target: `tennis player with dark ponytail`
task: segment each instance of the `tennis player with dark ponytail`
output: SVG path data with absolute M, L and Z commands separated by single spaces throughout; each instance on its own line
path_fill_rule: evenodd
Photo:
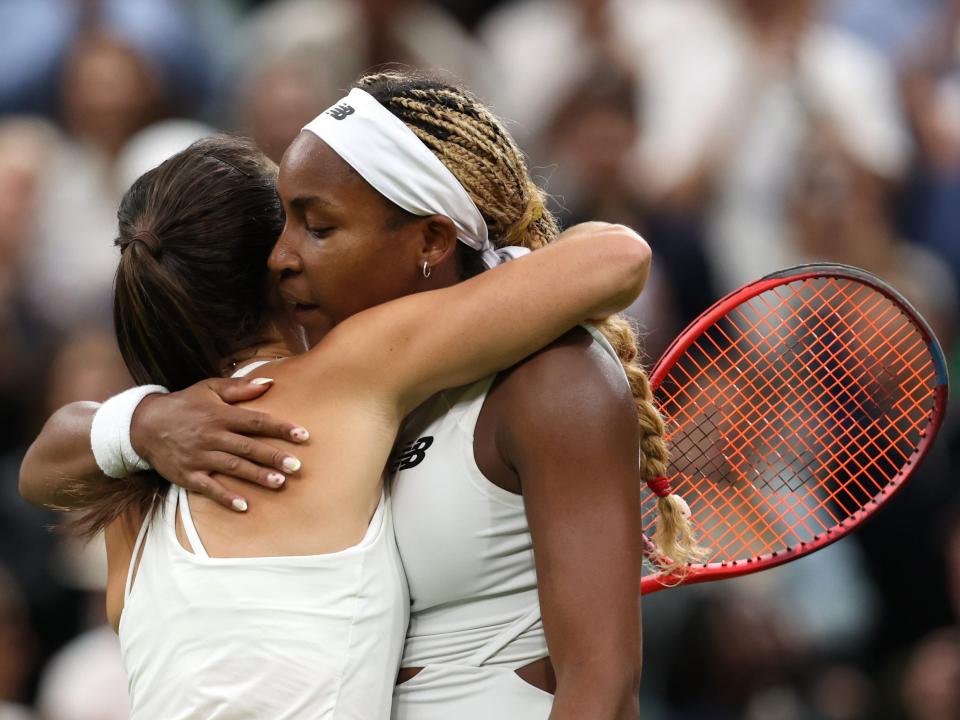
M 614 318 L 574 331 L 506 371 L 431 398 L 406 420 L 391 462 L 394 523 L 411 595 L 411 621 L 394 700 L 394 717 L 404 720 L 463 718 L 636 718 L 641 658 L 639 587 L 642 552 L 639 498 L 645 480 L 662 498 L 658 540 L 662 554 L 681 564 L 696 554 L 680 501 L 662 481 L 667 454 L 645 371 L 638 365 L 636 338 L 625 321 Z M 464 89 L 429 78 L 388 72 L 363 78 L 353 92 L 305 128 L 284 156 L 278 186 L 286 215 L 286 227 L 269 260 L 312 345 L 354 314 L 404 295 L 451 287 L 527 249 L 547 246 L 560 235 L 518 149 L 497 119 Z M 263 389 L 210 383 L 167 395 L 149 395 L 136 412 L 127 446 L 134 463 L 150 463 L 161 475 L 237 509 L 247 507 L 238 484 L 210 474 L 220 472 L 263 485 L 295 448 L 285 443 L 280 453 L 262 438 L 290 438 L 291 425 L 225 405 L 218 399 L 245 399 Z M 467 195 L 481 219 L 436 235 L 460 241 L 404 245 L 363 229 L 371 188 L 392 206 L 391 229 L 401 229 L 437 212 L 405 178 L 437 160 Z M 59 476 L 90 484 L 109 482 L 91 468 L 90 451 L 76 447 L 89 420 L 74 412 L 69 422 L 53 423 L 37 441 L 27 476 L 34 500 L 65 503 Z M 465 342 L 495 308 L 478 304 L 457 317 Z M 498 317 L 500 323 L 516 323 L 527 310 L 521 307 Z M 250 486 L 255 504 L 265 503 L 264 490 Z M 256 423 L 260 439 L 242 437 Z M 379 354 L 389 372 L 388 347 Z

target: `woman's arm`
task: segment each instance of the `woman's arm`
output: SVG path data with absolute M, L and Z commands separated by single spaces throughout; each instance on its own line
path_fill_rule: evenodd
M 21 465 L 19 479 L 19 491 L 24 500 L 33 504 L 54 509 L 72 509 L 83 505 L 76 492 L 76 488 L 91 487 L 101 483 L 120 482 L 104 475 L 95 461 L 90 442 L 90 430 L 93 417 L 100 404 L 91 402 L 74 402 L 59 409 L 47 420 L 40 434 L 28 449 Z
M 648 276 L 651 254 L 645 240 L 627 227 L 602 223 L 588 223 L 569 230 L 556 243 L 449 288 L 411 295 L 365 311 L 340 324 L 319 346 L 334 350 L 343 367 L 360 374 L 357 385 L 395 397 L 402 416 L 441 389 L 461 385 L 512 365 L 586 319 L 608 316 L 630 305 L 640 293 Z
M 136 450 L 164 477 L 176 484 L 206 495 L 231 508 L 236 496 L 210 475 L 218 472 L 276 488 L 267 477 L 273 468 L 281 470 L 288 455 L 261 441 L 243 434 L 300 441 L 290 434 L 295 425 L 278 421 L 263 413 L 234 407 L 229 404 L 258 398 L 269 386 L 252 384 L 245 379 L 225 380 L 214 379 L 202 382 L 176 393 L 149 396 L 142 401 L 133 418 L 131 439 Z M 89 490 L 106 483 L 136 482 L 136 479 L 113 479 L 101 473 L 91 449 L 90 436 L 92 419 L 98 407 L 98 403 L 78 402 L 63 407 L 52 415 L 28 450 L 20 469 L 19 490 L 22 497 L 32 504 L 66 510 L 83 508 Z
M 636 720 L 639 716 L 638 691 L 642 664 L 640 594 L 642 551 L 639 456 L 639 428 L 634 400 L 617 363 L 582 333 L 575 332 L 510 372 L 497 390 L 505 402 L 497 407 L 498 449 L 506 465 L 513 468 L 521 486 L 533 543 L 543 624 L 558 684 L 550 720 Z

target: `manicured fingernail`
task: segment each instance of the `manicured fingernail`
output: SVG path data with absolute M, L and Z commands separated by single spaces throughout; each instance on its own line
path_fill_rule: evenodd
M 281 486 L 285 481 L 285 476 L 279 473 L 275 472 L 268 473 L 267 479 L 269 483 L 277 487 Z
M 248 508 L 247 502 L 243 499 L 239 498 L 235 498 L 232 502 L 232 507 L 237 511 L 242 512 L 246 512 Z
M 282 465 L 284 470 L 288 472 L 297 472 L 301 467 L 301 462 L 296 458 L 292 456 L 288 456 L 283 460 Z
M 295 427 L 290 431 L 290 435 L 293 440 L 299 442 L 306 442 L 309 438 L 309 432 L 305 428 L 301 427 Z
M 273 383 L 275 381 L 271 378 L 267 377 L 259 377 L 250 381 L 250 384 L 255 385 L 265 385 Z

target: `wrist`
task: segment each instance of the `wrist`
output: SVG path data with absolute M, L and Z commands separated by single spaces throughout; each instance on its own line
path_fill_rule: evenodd
M 139 403 L 133 413 L 130 424 L 130 444 L 134 451 L 147 463 L 151 465 L 150 439 L 154 436 L 153 427 L 154 411 L 158 400 L 162 403 L 163 393 L 154 393 L 145 396 Z
M 148 385 L 132 388 L 111 398 L 100 406 L 93 418 L 90 433 L 91 447 L 97 464 L 105 475 L 115 478 L 123 478 L 134 472 L 151 469 L 149 465 L 132 446 L 130 433 L 133 415 L 144 398 L 155 393 L 167 393 L 167 389 L 156 385 Z

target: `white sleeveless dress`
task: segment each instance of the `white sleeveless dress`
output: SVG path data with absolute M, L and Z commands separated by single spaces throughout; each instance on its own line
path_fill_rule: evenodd
M 549 654 L 540 613 L 532 543 L 522 495 L 507 492 L 487 479 L 476 465 L 473 448 L 476 423 L 494 378 L 490 377 L 472 385 L 440 394 L 404 423 L 393 459 L 391 491 L 396 535 L 410 590 L 411 614 L 401 667 L 423 667 L 419 674 L 394 688 L 393 720 L 545 720 L 551 712 L 553 696 L 525 682 L 514 671 Z M 596 329 L 587 327 L 597 342 L 615 358 L 616 352 Z
M 390 499 L 383 497 L 362 542 L 342 551 L 322 555 L 254 558 L 209 558 L 190 514 L 187 492 L 171 487 L 161 510 L 141 527 L 129 570 L 119 631 L 124 664 L 128 674 L 132 720 L 264 720 L 385 720 L 390 716 L 391 694 L 397 671 L 408 612 L 408 596 L 394 538 Z M 180 545 L 175 528 L 177 505 L 192 552 Z M 142 556 L 134 579 L 132 570 L 142 546 Z

